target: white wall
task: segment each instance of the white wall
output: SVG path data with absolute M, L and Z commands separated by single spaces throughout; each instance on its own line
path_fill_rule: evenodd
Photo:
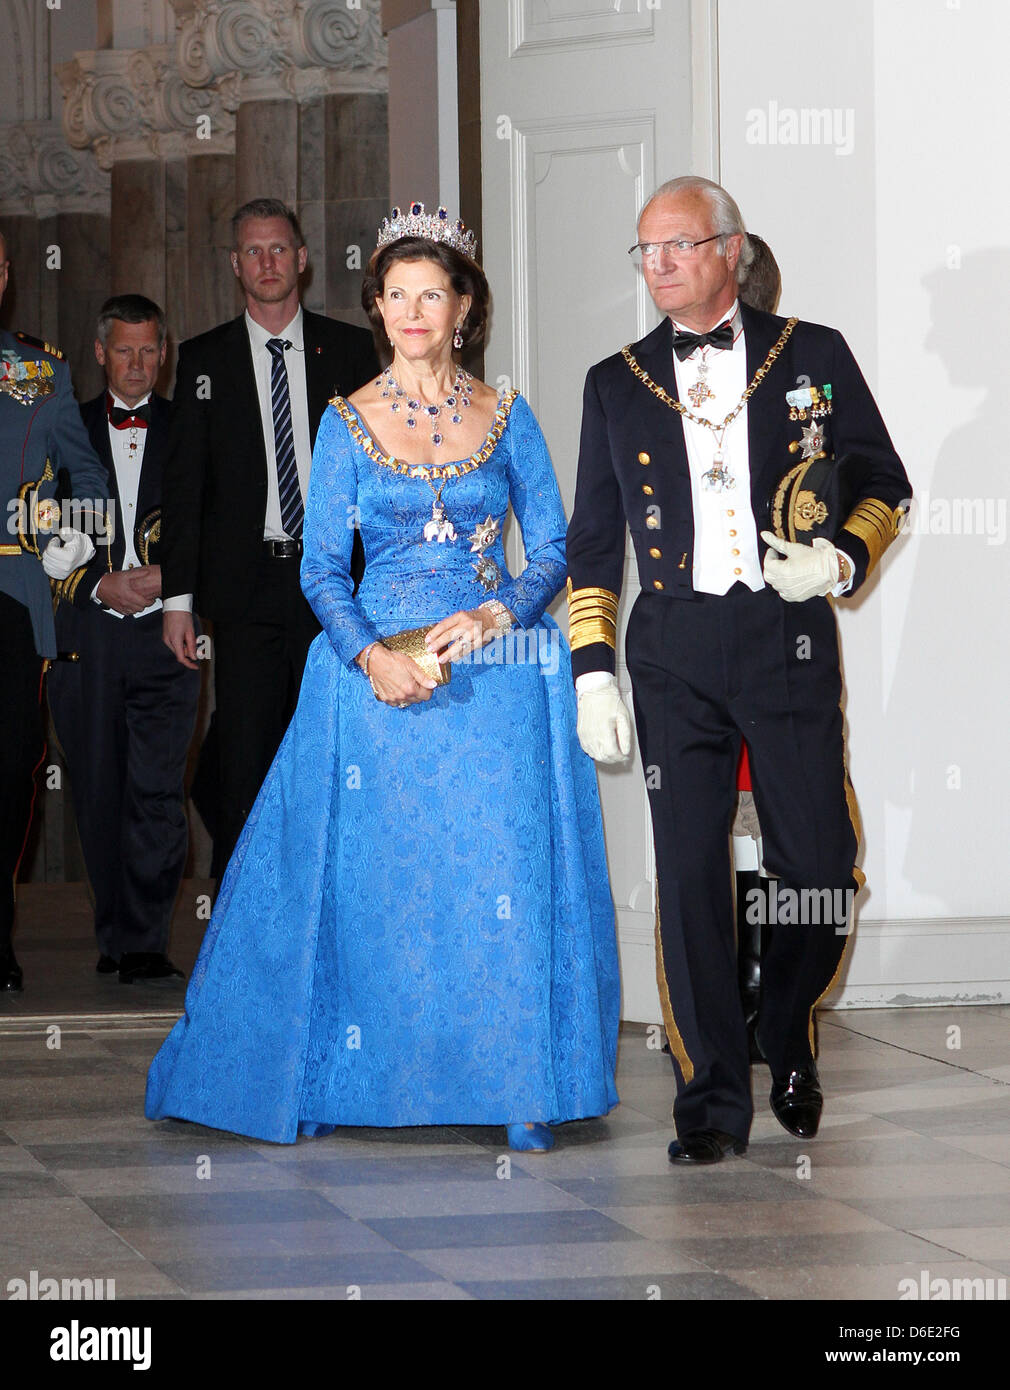
M 1010 580 L 1006 529 L 1007 481 L 1000 388 L 1010 372 L 1010 188 L 1006 176 L 1005 57 L 1010 48 L 1010 7 L 1000 0 L 807 0 L 800 13 L 790 0 L 718 0 L 721 179 L 739 200 L 749 226 L 770 240 L 784 275 L 782 311 L 833 324 L 845 333 L 870 382 L 918 495 L 933 502 L 891 549 L 869 594 L 839 609 L 848 693 L 850 763 L 866 832 L 865 866 L 869 882 L 843 1003 L 1010 997 L 1010 823 L 1006 790 L 1010 775 L 1003 707 L 1010 682 L 1007 618 L 1001 602 Z M 761 117 L 776 116 L 779 139 L 789 136 L 789 112 L 838 111 L 831 142 L 792 144 L 761 142 Z M 943 534 L 956 522 L 953 499 L 970 499 L 972 534 Z

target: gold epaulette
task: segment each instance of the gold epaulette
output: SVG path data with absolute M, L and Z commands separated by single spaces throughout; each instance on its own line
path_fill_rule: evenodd
M 15 334 L 15 338 L 21 343 L 44 352 L 62 361 L 65 356 L 60 349 L 43 340 L 19 331 Z
M 906 514 L 905 507 L 892 508 L 880 500 L 868 498 L 861 501 L 846 520 L 842 528 L 863 542 L 868 553 L 867 577 L 871 573 L 885 551 L 900 531 Z M 842 539 L 839 535 L 836 539 L 836 544 Z M 840 547 L 844 550 L 843 540 Z
M 616 651 L 618 600 L 617 594 L 602 588 L 586 587 L 574 590 L 570 578 L 567 583 L 569 622 L 569 644 L 572 651 L 596 643 L 603 643 Z

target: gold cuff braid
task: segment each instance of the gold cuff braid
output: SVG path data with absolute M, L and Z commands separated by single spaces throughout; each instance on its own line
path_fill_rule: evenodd
M 861 501 L 846 520 L 842 528 L 863 542 L 868 552 L 867 578 L 873 570 L 887 548 L 898 534 L 906 514 L 904 507 L 892 508 L 883 502 L 871 497 Z M 842 539 L 838 535 L 836 543 Z
M 601 642 L 616 651 L 617 631 L 618 596 L 614 593 L 603 588 L 587 587 L 574 590 L 570 578 L 567 585 L 569 620 L 569 644 L 572 651 L 590 645 Z

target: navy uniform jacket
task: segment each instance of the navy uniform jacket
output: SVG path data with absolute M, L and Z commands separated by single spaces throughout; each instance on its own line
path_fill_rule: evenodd
M 92 445 L 101 464 L 105 478 L 103 495 L 108 497 L 111 532 L 111 548 L 104 543 L 104 538 L 95 537 L 96 553 L 87 565 L 74 572 L 61 587 L 61 600 L 81 608 L 94 607 L 93 591 L 105 573 L 120 570 L 124 562 L 127 528 L 134 533 L 138 521 L 154 508 L 160 506 L 164 460 L 167 444 L 171 404 L 166 398 L 153 394 L 149 397 L 150 419 L 146 434 L 135 515 L 124 518 L 108 431 L 107 394 L 104 390 L 100 395 L 80 407 L 80 413 Z
M 87 437 L 72 390 L 69 367 L 56 350 L 22 334 L 0 331 L 0 497 L 5 505 L 4 532 L 0 539 L 0 589 L 29 610 L 37 653 L 46 658 L 56 658 L 56 649 L 49 581 L 42 568 L 39 555 L 23 548 L 18 539 L 16 498 L 23 484 L 40 481 L 39 499 L 53 498 L 57 485 L 56 473 L 67 470 L 73 496 L 82 500 L 100 499 L 100 509 L 104 510 L 107 487 L 106 476 Z M 40 553 L 54 532 L 28 538 Z
M 268 492 L 267 459 L 250 342 L 244 314 L 181 344 L 164 486 L 160 558 L 165 599 L 194 592 L 194 610 L 207 618 L 232 621 L 243 618 L 253 603 L 255 578 L 263 555 L 263 537 Z M 371 332 L 303 309 L 303 330 L 310 443 L 314 444 L 319 422 L 333 394 L 348 395 L 377 373 L 378 365 Z
M 570 633 L 573 674 L 615 670 L 617 611 L 625 558 L 625 526 L 630 527 L 643 592 L 660 593 L 674 600 L 697 600 L 693 585 L 694 520 L 688 461 L 681 416 L 655 395 L 635 374 L 620 352 L 591 368 L 586 379 L 576 498 L 567 537 Z M 910 484 L 870 392 L 842 335 L 831 328 L 800 322 L 747 404 L 751 504 L 758 531 L 771 529 L 771 497 L 780 480 L 800 456 L 788 450 L 812 421 L 792 421 L 785 394 L 804 384 L 830 388 L 831 414 L 818 420 L 829 456 L 859 455 L 864 462 L 837 544 L 854 562 L 852 593 L 860 588 L 897 532 L 911 496 Z M 630 349 L 640 367 L 676 400 L 672 321 L 668 318 Z M 742 305 L 749 383 L 786 325 L 786 320 Z M 760 560 L 768 548 L 758 537 Z

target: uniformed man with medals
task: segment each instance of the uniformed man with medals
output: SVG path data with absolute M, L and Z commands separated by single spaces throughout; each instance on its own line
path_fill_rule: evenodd
M 73 394 L 68 366 L 57 349 L 28 335 L 1 330 L 0 335 L 0 482 L 5 514 L 0 546 L 0 644 L 5 670 L 0 688 L 0 787 L 0 992 L 22 990 L 24 976 L 12 949 L 16 874 L 27 841 L 35 795 L 35 774 L 46 752 L 40 708 L 43 665 L 57 657 L 49 579 L 62 582 L 95 553 L 91 537 L 63 522 L 94 515 L 95 500 L 104 498 L 104 475 L 86 435 Z M 61 507 L 57 496 L 58 475 L 66 477 L 72 497 L 90 502 L 90 509 Z M 0 233 L 0 301 L 6 289 L 9 269 L 6 242 Z
M 632 254 L 664 319 L 658 328 L 591 369 L 586 384 L 576 499 L 567 541 L 570 631 L 582 747 L 598 761 L 619 761 L 631 752 L 630 719 L 615 682 L 617 613 L 629 527 L 642 588 L 629 617 L 626 650 L 655 840 L 657 980 L 676 1076 L 674 1164 L 712 1163 L 746 1150 L 753 1113 L 746 1025 L 738 989 L 729 845 L 741 738 L 746 740 L 770 886 L 754 905 L 770 923 L 756 1038 L 772 1072 L 771 1108 L 788 1132 L 807 1139 L 817 1132 L 823 1100 L 816 1064 L 815 1008 L 836 981 L 850 929 L 853 894 L 860 884 L 857 810 L 846 772 L 837 635 L 832 602 L 861 588 L 898 531 L 911 493 L 907 477 L 853 356 L 838 331 L 750 309 L 737 298 L 751 253 L 740 211 L 725 189 L 692 176 L 663 185 L 645 206 Z

